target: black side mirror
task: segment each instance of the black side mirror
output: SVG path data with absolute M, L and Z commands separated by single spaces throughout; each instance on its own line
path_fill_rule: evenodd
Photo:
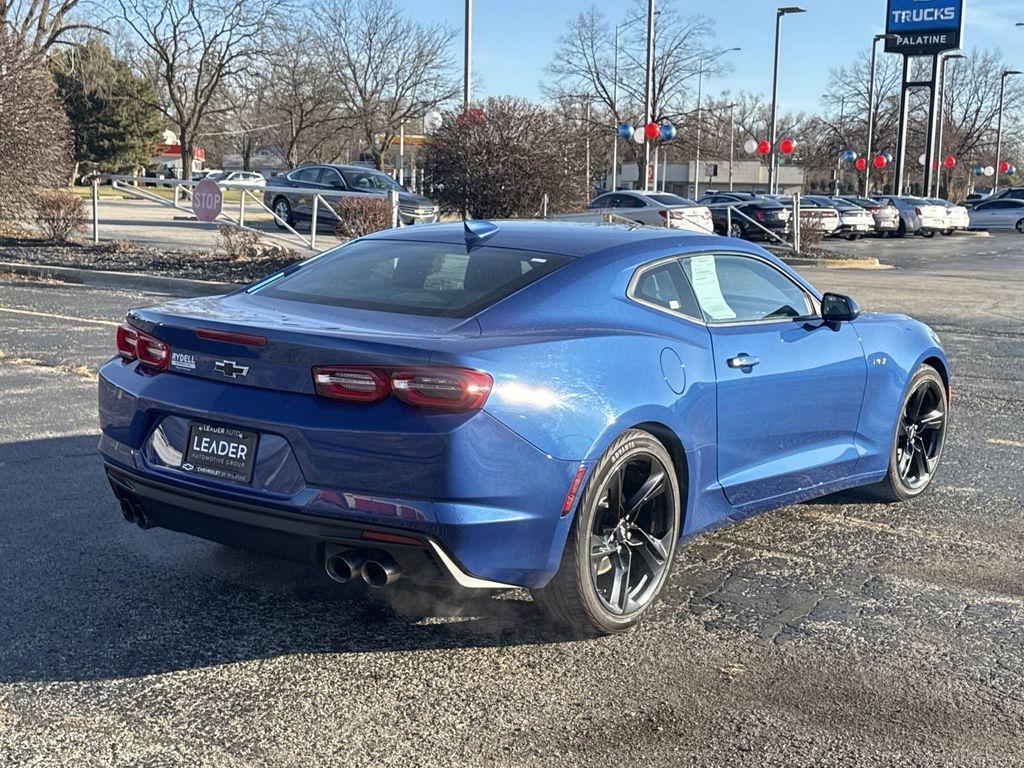
M 846 295 L 834 293 L 824 293 L 821 302 L 821 315 L 823 320 L 830 322 L 850 321 L 855 319 L 860 315 L 861 311 L 859 306 L 854 299 Z

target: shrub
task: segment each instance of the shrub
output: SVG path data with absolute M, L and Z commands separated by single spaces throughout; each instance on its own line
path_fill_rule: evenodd
M 360 195 L 358 196 L 345 196 L 331 202 L 331 207 L 339 219 L 334 229 L 339 238 L 352 239 L 392 227 L 391 205 L 386 197 L 374 195 Z
M 239 261 L 268 258 L 291 258 L 296 256 L 292 250 L 279 245 L 264 242 L 259 232 L 230 225 L 223 224 L 218 227 L 218 239 L 221 247 L 231 260 Z
M 85 229 L 88 220 L 86 210 L 81 198 L 69 190 L 44 190 L 35 194 L 33 204 L 35 222 L 45 239 L 58 242 L 69 242 L 75 234 Z
M 802 250 L 819 245 L 822 241 L 824 236 L 821 227 L 822 215 L 808 210 L 802 210 L 799 224 L 800 230 L 800 245 Z

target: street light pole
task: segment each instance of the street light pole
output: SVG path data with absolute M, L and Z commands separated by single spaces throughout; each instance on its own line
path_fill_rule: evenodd
M 729 186 L 729 190 L 733 191 L 733 173 L 734 159 L 735 137 L 735 127 L 734 112 L 736 104 L 734 103 L 729 105 L 730 113 L 730 143 L 729 166 L 729 175 L 728 180 Z
M 1005 84 L 1006 78 L 1010 76 L 1022 74 L 1022 71 L 1012 70 L 1004 70 L 1001 75 L 998 116 L 997 123 L 997 137 L 996 152 L 995 179 L 992 191 L 992 195 L 998 191 L 1001 160 L 1002 124 L 1004 102 Z
M 613 118 L 617 121 L 619 120 L 617 107 L 618 93 L 619 36 L 620 31 L 645 17 L 637 16 L 615 26 L 614 33 L 612 101 Z M 618 139 L 617 134 L 612 146 L 612 166 L 610 191 L 615 191 L 617 187 L 618 161 Z M 655 16 L 660 12 L 655 11 Z
M 699 198 L 700 165 L 701 136 L 702 118 L 702 86 L 704 70 L 703 68 L 705 61 L 702 55 L 698 60 L 698 87 L 696 111 L 696 118 L 697 122 L 696 129 L 695 174 L 693 197 L 695 199 Z M 727 53 L 742 50 L 738 47 L 722 50 L 715 54 L 711 59 L 717 58 Z
M 653 86 L 654 52 L 654 32 L 655 0 L 648 0 L 647 15 L 647 58 L 645 92 L 645 126 L 653 121 Z M 651 140 L 645 138 L 644 147 L 643 190 L 649 191 Z
M 966 58 L 963 53 L 952 53 L 940 58 L 941 65 L 940 78 L 938 85 L 939 91 L 939 116 L 937 134 L 936 161 L 940 163 L 936 176 L 935 191 L 935 196 L 939 196 L 941 189 L 942 150 L 945 107 L 944 103 L 946 71 L 946 62 Z M 947 194 L 949 178 L 947 173 Z M 952 105 L 949 110 L 952 111 Z
M 867 141 L 866 154 L 867 166 L 865 172 L 863 196 L 868 197 L 870 193 L 870 177 L 872 165 L 872 157 L 875 114 L 876 110 L 874 94 L 875 90 L 875 75 L 877 52 L 877 43 L 882 40 L 894 39 L 896 34 L 875 34 L 873 38 L 869 78 L 868 111 Z
M 472 0 L 465 0 L 464 45 L 464 87 L 463 112 L 468 111 L 471 99 L 471 46 L 472 24 Z
M 777 154 L 776 150 L 778 79 L 781 21 L 783 15 L 807 12 L 803 8 L 796 6 L 778 7 L 776 15 L 773 74 L 769 144 L 770 142 L 769 169 L 769 193 L 775 193 L 777 189 Z

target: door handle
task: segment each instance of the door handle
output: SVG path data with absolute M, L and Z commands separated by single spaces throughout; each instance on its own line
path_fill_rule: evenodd
M 734 357 L 727 359 L 727 365 L 731 368 L 748 368 L 756 365 L 760 362 L 758 358 L 750 356 L 745 353 L 742 353 Z

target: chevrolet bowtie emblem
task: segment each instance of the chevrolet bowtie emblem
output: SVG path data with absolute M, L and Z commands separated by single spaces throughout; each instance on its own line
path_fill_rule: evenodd
M 238 365 L 235 361 L 223 360 L 215 363 L 214 367 L 216 371 L 221 373 L 230 378 L 245 377 L 249 371 L 249 366 Z

